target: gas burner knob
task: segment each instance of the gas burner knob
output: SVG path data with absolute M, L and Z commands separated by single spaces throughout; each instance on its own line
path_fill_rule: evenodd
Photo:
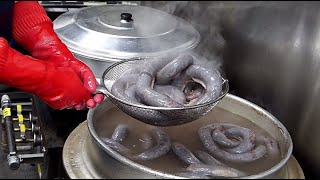
M 34 134 L 34 147 L 36 147 L 42 144 L 42 135 L 40 134 L 41 135 L 37 134 Z
M 40 126 L 36 126 L 36 124 L 32 123 L 32 133 L 36 134 L 40 134 Z
M 7 159 L 8 164 L 10 169 L 13 170 L 17 170 L 20 166 L 20 161 L 19 157 L 15 154 L 8 154 Z
M 33 124 L 37 124 L 36 123 L 38 119 L 38 117 L 36 116 L 32 116 L 31 114 L 31 120 Z

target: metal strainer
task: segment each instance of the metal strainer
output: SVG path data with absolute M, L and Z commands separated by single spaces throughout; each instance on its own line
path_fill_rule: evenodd
M 106 95 L 117 107 L 127 114 L 136 119 L 140 121 L 151 125 L 158 126 L 172 126 L 184 124 L 188 123 L 192 121 L 196 120 L 205 115 L 214 108 L 217 103 L 228 93 L 229 89 L 229 85 L 227 80 L 221 77 L 223 82 L 221 95 L 216 99 L 207 103 L 179 108 L 155 107 L 144 105 L 139 105 L 130 103 L 116 97 L 111 93 L 111 88 L 114 82 L 123 75 L 123 74 L 137 66 L 138 64 L 142 65 L 143 61 L 139 59 L 135 59 L 131 60 L 125 60 L 114 64 L 107 68 L 104 73 L 101 80 L 101 85 L 96 90 Z

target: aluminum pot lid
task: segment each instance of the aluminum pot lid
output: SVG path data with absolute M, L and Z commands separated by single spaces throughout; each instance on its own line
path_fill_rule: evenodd
M 60 38 L 68 47 L 74 53 L 99 60 L 104 60 L 112 58 L 121 59 L 149 57 L 153 57 L 169 53 L 174 53 L 188 50 L 194 47 L 199 43 L 200 37 L 199 33 L 193 26 L 182 19 L 162 11 L 147 7 L 135 5 L 101 5 L 103 6 L 86 7 L 72 12 L 68 12 L 61 15 L 54 21 L 54 29 Z

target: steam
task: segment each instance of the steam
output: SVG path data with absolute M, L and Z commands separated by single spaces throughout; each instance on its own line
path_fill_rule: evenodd
M 170 14 L 174 14 L 177 10 L 181 10 L 184 7 L 188 5 L 188 1 L 142 1 L 141 4 L 142 6 L 146 6 L 150 7 L 166 12 Z
M 201 61 L 208 67 L 212 68 L 217 69 L 222 73 L 223 58 L 223 54 L 226 43 L 221 33 L 222 28 L 220 23 L 221 17 L 221 3 L 189 1 L 142 1 L 141 5 L 151 7 L 168 13 L 183 19 L 195 27 L 199 31 L 201 38 L 199 45 L 193 50 L 192 55 L 197 57 Z

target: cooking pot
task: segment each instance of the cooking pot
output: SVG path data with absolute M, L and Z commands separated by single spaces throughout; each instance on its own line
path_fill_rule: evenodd
M 54 20 L 54 29 L 59 37 L 66 45 L 74 55 L 74 56 L 88 65 L 92 70 L 97 79 L 101 78 L 105 69 L 114 63 L 122 60 L 152 58 L 169 53 L 176 53 L 188 51 L 197 46 L 200 40 L 200 35 L 194 27 L 182 19 L 174 16 L 162 11 L 147 7 L 136 5 L 105 5 L 82 8 L 76 11 L 64 13 Z
M 131 178 L 182 178 L 177 176 L 141 165 L 126 158 L 105 145 L 101 139 L 101 137 L 105 136 L 108 130 L 111 131 L 110 124 L 115 125 L 119 123 L 118 119 L 126 120 L 134 124 L 132 128 L 144 126 L 149 126 L 134 119 L 120 110 L 107 99 L 101 105 L 89 111 L 87 121 L 82 124 L 71 133 L 66 142 L 63 151 L 63 162 L 66 170 L 70 178 Z M 305 178 L 299 165 L 295 160 L 291 153 L 293 148 L 291 137 L 285 127 L 273 116 L 263 109 L 248 101 L 233 95 L 229 94 L 218 103 L 217 107 L 225 111 L 220 118 L 216 108 L 202 118 L 191 123 L 183 125 L 184 135 L 187 136 L 194 126 L 195 128 L 199 122 L 201 124 L 203 118 L 209 119 L 213 122 L 217 119 L 221 118 L 226 115 L 235 114 L 243 117 L 248 121 L 253 123 L 264 130 L 279 142 L 280 148 L 283 154 L 281 161 L 270 169 L 244 178 L 256 179 L 257 178 Z M 167 127 L 170 128 L 177 128 L 175 127 Z

